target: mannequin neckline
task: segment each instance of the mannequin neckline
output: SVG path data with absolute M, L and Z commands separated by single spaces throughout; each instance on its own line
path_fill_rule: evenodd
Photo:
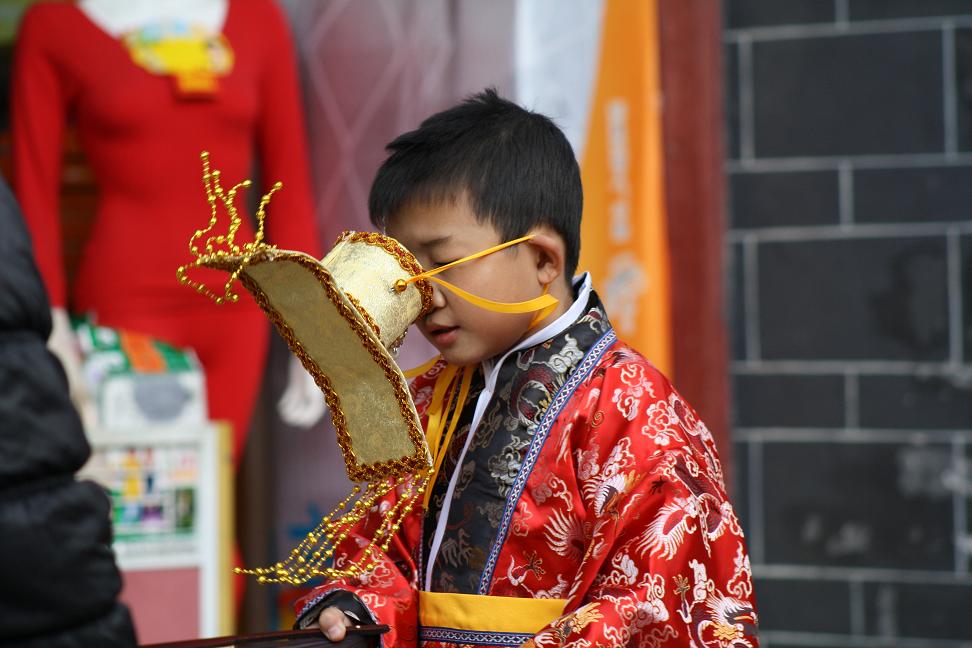
M 211 33 L 222 33 L 225 27 L 229 6 L 229 0 L 171 0 L 164 2 L 157 0 L 80 0 L 74 4 L 96 27 L 113 38 L 118 38 L 129 32 L 151 25 L 169 22 L 182 21 L 201 26 Z

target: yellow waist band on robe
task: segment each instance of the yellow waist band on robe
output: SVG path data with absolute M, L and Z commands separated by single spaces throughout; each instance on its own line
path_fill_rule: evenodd
M 450 593 L 419 591 L 419 622 L 421 626 L 448 628 L 468 631 L 535 634 L 553 620 L 561 616 L 567 603 L 567 599 L 541 599 Z

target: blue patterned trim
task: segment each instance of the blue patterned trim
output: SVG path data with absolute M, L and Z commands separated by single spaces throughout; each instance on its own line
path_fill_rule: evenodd
M 609 328 L 595 343 L 555 395 L 536 428 L 529 447 L 507 497 L 502 519 L 481 576 L 478 590 L 478 594 L 488 594 L 497 560 L 508 534 L 512 518 L 519 500 L 552 426 L 578 387 L 589 375 L 598 364 L 603 355 L 617 339 L 613 328 Z
M 413 556 L 416 563 L 416 573 L 417 590 L 423 590 L 425 585 L 425 574 L 424 559 L 425 549 L 424 545 L 426 517 L 427 511 L 423 511 L 419 518 L 420 521 L 419 528 L 418 542 L 416 555 Z M 427 488 L 431 489 L 434 485 L 428 483 Z
M 298 620 L 310 609 L 332 593 L 339 591 L 346 591 L 339 588 L 335 587 L 326 590 L 313 598 L 304 605 L 299 611 L 296 616 Z
M 421 626 L 419 630 L 419 641 L 430 641 L 478 646 L 519 647 L 534 635 L 530 633 L 518 633 L 463 630 L 445 627 Z

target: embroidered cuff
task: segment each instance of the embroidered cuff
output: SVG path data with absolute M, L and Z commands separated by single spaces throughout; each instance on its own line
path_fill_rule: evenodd
M 295 629 L 305 629 L 313 626 L 321 612 L 325 607 L 336 607 L 357 624 L 373 624 L 377 622 L 375 618 L 357 595 L 347 590 L 335 589 L 324 593 L 317 601 L 313 601 L 301 611 L 295 624 Z

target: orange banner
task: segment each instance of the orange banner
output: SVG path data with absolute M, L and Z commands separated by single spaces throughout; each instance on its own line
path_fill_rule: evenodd
M 581 166 L 585 202 L 580 269 L 589 270 L 619 336 L 639 350 L 662 371 L 671 376 L 672 366 L 670 277 L 664 189 L 660 73 L 657 2 L 638 0 L 610 0 L 606 1 L 595 93 L 592 102 L 586 143 Z

